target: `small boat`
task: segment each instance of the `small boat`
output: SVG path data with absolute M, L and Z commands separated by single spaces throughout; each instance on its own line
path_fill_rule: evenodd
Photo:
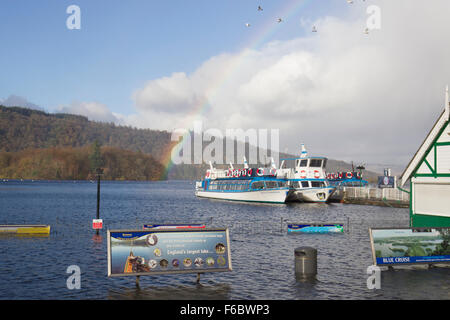
M 195 194 L 197 197 L 248 202 L 275 203 L 284 203 L 292 191 L 286 179 L 281 179 L 277 178 L 277 169 L 273 166 L 269 168 L 249 168 L 244 157 L 244 169 L 235 169 L 231 164 L 228 170 L 215 169 L 210 162 L 210 169 L 207 170 L 204 180 L 196 182 Z
M 42 234 L 46 235 L 50 234 L 50 225 L 0 225 L 0 234 Z
M 335 223 L 337 224 L 289 224 L 288 227 L 288 233 L 302 232 L 303 233 L 343 233 L 344 231 L 344 225 L 339 223 Z
M 280 159 L 282 162 L 278 171 L 278 177 L 288 179 L 290 187 L 292 187 L 295 191 L 289 196 L 288 201 L 315 202 L 328 202 L 331 196 L 336 189 L 335 187 L 330 185 L 327 180 L 325 170 L 327 158 L 323 157 L 308 157 L 304 144 L 301 144 L 301 157 Z
M 132 262 L 135 258 L 131 256 L 128 256 L 126 261 L 124 269 L 124 273 L 129 273 L 133 272 L 133 262 Z M 132 254 L 131 252 L 130 255 Z

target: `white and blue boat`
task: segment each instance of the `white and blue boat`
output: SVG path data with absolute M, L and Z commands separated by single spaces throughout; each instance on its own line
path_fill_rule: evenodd
M 210 168 L 206 173 L 205 178 L 201 181 L 196 181 L 195 195 L 199 197 L 217 199 L 238 201 L 251 202 L 274 203 L 285 203 L 288 197 L 294 191 L 289 187 L 288 180 L 277 178 L 277 169 L 273 166 L 269 168 L 249 168 L 244 159 L 245 165 L 243 169 L 234 169 L 232 165 L 226 170 L 214 168 L 210 162 Z
M 307 157 L 307 151 L 302 143 L 302 149 L 300 157 L 281 159 L 280 169 L 278 171 L 278 178 L 286 178 L 289 182 L 290 187 L 294 189 L 288 198 L 288 201 L 315 202 L 328 202 L 336 187 L 330 185 L 327 179 L 325 170 L 326 166 L 327 158 L 323 157 Z
M 330 185 L 332 185 L 339 188 L 340 187 L 367 187 L 368 185 L 368 181 L 362 179 L 362 174 L 363 173 L 352 170 L 353 171 L 344 172 L 328 173 L 327 176 L 327 180 L 329 181 Z

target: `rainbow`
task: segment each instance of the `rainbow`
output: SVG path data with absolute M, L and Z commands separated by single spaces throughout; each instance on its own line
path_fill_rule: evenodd
M 277 10 L 277 14 L 268 17 L 264 17 L 265 21 L 262 27 L 258 27 L 258 32 L 252 36 L 251 40 L 244 43 L 241 47 L 238 54 L 232 56 L 226 68 L 222 68 L 222 72 L 217 74 L 214 80 L 205 91 L 203 97 L 191 110 L 183 119 L 177 128 L 192 128 L 195 121 L 201 119 L 210 106 L 209 101 L 216 95 L 218 91 L 226 85 L 240 69 L 247 59 L 257 50 L 268 43 L 285 23 L 293 20 L 299 14 L 300 10 L 313 0 L 292 0 L 285 3 L 283 7 Z M 183 144 L 179 143 L 167 147 L 159 161 L 164 165 L 165 169 L 160 179 L 165 179 L 168 175 L 173 165 L 171 158 L 172 153 L 181 151 Z M 283 22 L 279 23 L 275 20 L 279 17 L 283 18 Z M 187 137 L 191 133 L 187 132 L 183 137 L 183 139 Z

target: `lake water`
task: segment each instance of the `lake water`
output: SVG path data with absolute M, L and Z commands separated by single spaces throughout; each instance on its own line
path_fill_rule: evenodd
M 383 271 L 381 277 L 381 289 L 371 290 L 367 288 L 367 267 L 372 264 L 368 227 L 408 227 L 409 209 L 371 206 L 335 204 L 253 204 L 202 199 L 194 197 L 194 183 L 187 181 L 137 182 L 102 182 L 100 216 L 105 221 L 100 240 L 93 236 L 92 221 L 96 214 L 96 183 L 84 182 L 10 182 L 0 182 L 0 224 L 50 224 L 52 228 L 49 237 L 35 237 L 1 236 L 0 244 L 0 299 L 190 299 L 194 300 L 217 299 L 251 300 L 258 299 L 278 300 L 309 299 L 450 299 L 450 268 L 435 268 L 427 270 L 412 268 Z M 135 277 L 107 278 L 107 256 L 106 229 L 141 229 L 144 223 L 205 223 L 210 227 L 229 227 L 233 270 L 229 272 L 202 274 L 200 285 L 195 284 L 196 274 L 145 276 L 140 277 L 140 288 L 135 287 Z M 294 249 L 300 246 L 312 246 L 318 250 L 318 274 L 314 281 L 296 281 L 294 271 Z M 344 222 L 347 230 L 342 234 L 287 234 L 287 222 Z M 69 275 L 66 271 L 72 264 L 81 268 L 81 290 L 69 290 L 65 284 Z

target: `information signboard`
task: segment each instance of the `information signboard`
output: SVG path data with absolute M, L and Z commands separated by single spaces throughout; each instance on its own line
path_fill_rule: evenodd
M 108 276 L 133 276 L 178 273 L 198 273 L 232 271 L 229 235 L 228 229 L 151 229 L 149 230 L 108 230 L 107 236 L 108 250 Z
M 375 265 L 415 264 L 422 263 L 429 264 L 442 263 L 450 263 L 450 228 L 399 228 L 395 229 L 381 228 L 373 228 L 369 230 L 372 251 L 373 261 Z
M 396 188 L 396 177 L 392 176 L 378 176 L 378 187 L 381 188 Z
M 103 220 L 101 219 L 93 219 L 93 223 L 92 225 L 94 230 L 101 229 L 103 228 Z

